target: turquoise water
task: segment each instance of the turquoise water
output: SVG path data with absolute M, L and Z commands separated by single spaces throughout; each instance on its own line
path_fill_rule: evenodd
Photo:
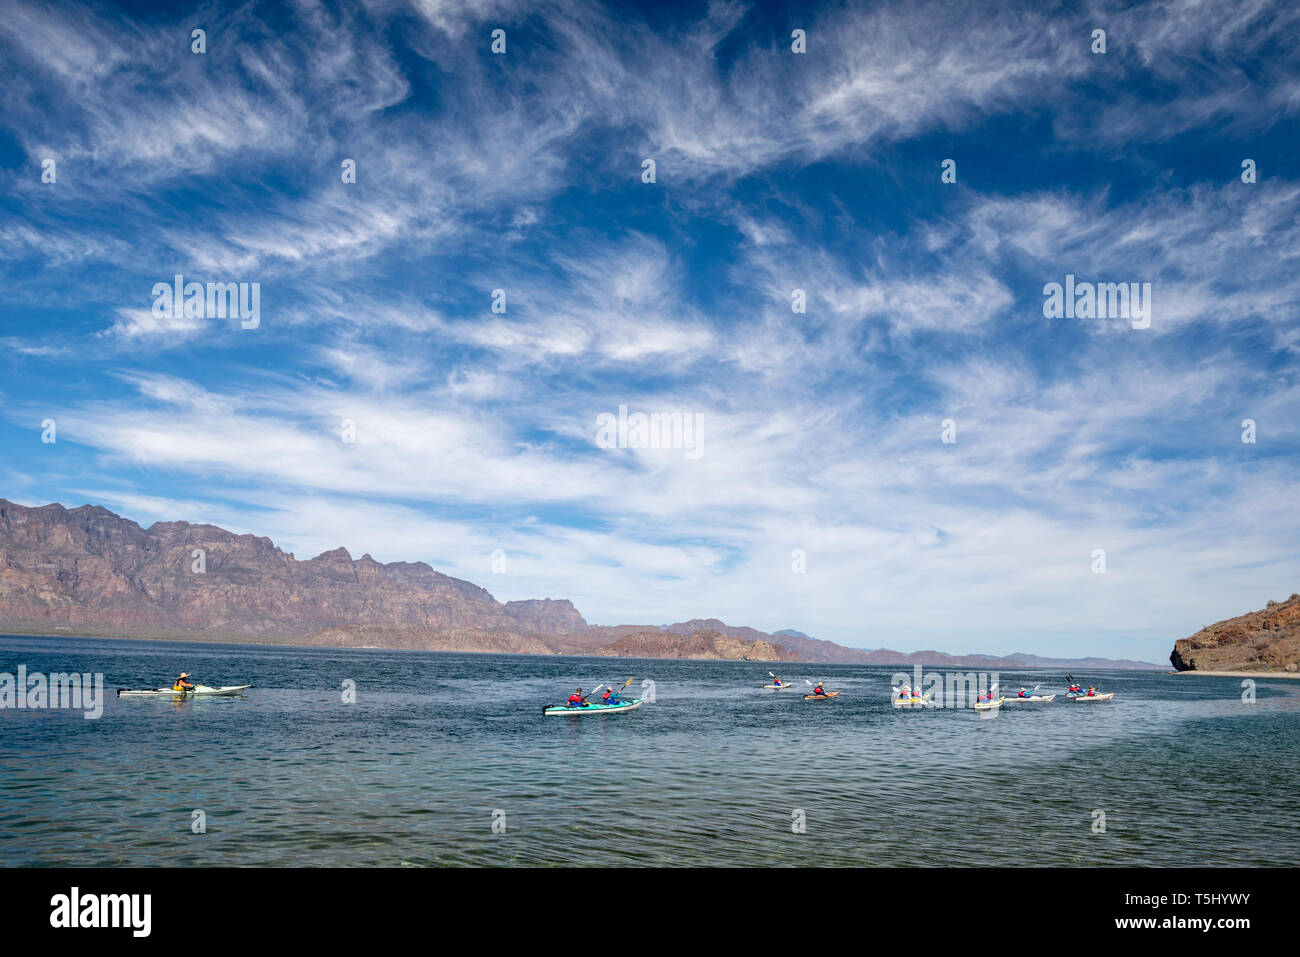
M 253 683 L 241 699 L 108 699 L 98 721 L 67 710 L 0 710 L 0 863 L 7 865 L 739 865 L 1300 865 L 1300 681 L 1259 681 L 1255 705 L 1242 704 L 1240 680 L 1125 672 L 1080 675 L 1118 697 L 1107 704 L 1023 705 L 986 719 L 967 709 L 896 711 L 888 703 L 891 668 L 783 665 L 786 677 L 821 679 L 844 693 L 833 702 L 804 702 L 797 692 L 763 692 L 767 663 L 497 656 L 85 639 L 0 637 L 0 672 L 104 672 L 106 689 L 161 687 L 183 669 L 209 684 Z M 621 683 L 630 675 L 654 680 L 655 701 L 632 713 L 598 717 L 542 717 L 541 706 L 560 701 L 576 684 Z M 1002 672 L 1003 686 L 1044 683 L 1044 692 L 1065 690 L 1060 673 Z M 355 681 L 356 703 L 344 703 L 340 687 Z M 206 832 L 192 832 L 193 811 L 205 814 Z M 1094 833 L 1094 811 L 1105 812 L 1105 833 Z M 791 831 L 800 810 L 807 830 Z

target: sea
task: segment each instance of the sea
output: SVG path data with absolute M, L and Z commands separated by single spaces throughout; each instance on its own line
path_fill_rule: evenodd
M 0 636 L 0 674 L 102 673 L 105 693 L 98 718 L 74 708 L 0 708 L 0 866 L 667 867 L 1300 866 L 1300 682 L 1107 670 L 1074 676 L 1116 696 L 1105 704 L 1068 701 L 1064 673 L 1044 670 L 1000 672 L 1001 689 L 1039 685 L 1055 702 L 1009 706 L 986 714 L 967 707 L 894 709 L 889 688 L 907 668 L 815 664 L 463 654 L 174 641 Z M 626 684 L 625 697 L 647 697 L 641 709 L 613 715 L 542 716 L 577 687 Z M 241 697 L 204 699 L 118 698 L 116 689 L 167 687 L 181 670 L 207 685 L 252 684 Z M 805 682 L 821 680 L 842 694 L 829 701 L 804 701 Z M 795 687 L 775 692 L 761 689 L 774 669 Z

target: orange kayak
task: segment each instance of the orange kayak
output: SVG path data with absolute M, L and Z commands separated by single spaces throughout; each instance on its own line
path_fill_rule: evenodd
M 804 695 L 804 700 L 825 700 L 836 696 L 842 692 L 838 691 L 829 692 L 823 695 L 818 695 L 814 694 Z

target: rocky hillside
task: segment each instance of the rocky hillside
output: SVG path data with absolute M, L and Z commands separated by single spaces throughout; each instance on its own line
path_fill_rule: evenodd
M 459 652 L 530 654 L 556 654 L 555 649 L 539 636 L 471 628 L 456 628 L 437 630 L 413 625 L 392 623 L 337 626 L 312 633 L 297 639 L 300 644 L 336 647 Z
M 280 550 L 268 538 L 235 534 L 214 526 L 178 522 L 156 523 L 147 529 L 95 505 L 69 509 L 56 504 L 31 509 L 0 499 L 0 627 L 13 631 L 94 630 L 102 634 L 292 638 L 337 625 L 380 622 L 432 629 L 466 628 L 561 635 L 583 630 L 588 625 L 570 602 L 548 600 L 501 603 L 480 586 L 439 573 L 425 563 L 381 563 L 367 555 L 355 560 L 341 547 L 304 561 Z
M 746 659 L 764 661 L 794 660 L 763 639 L 748 641 L 711 630 L 682 634 L 659 630 L 652 630 L 628 635 L 598 649 L 595 654 L 603 656 L 719 660 L 739 660 Z
M 1282 671 L 1295 672 L 1300 669 L 1300 593 L 1293 593 L 1286 601 L 1272 601 L 1263 609 L 1209 625 L 1190 637 L 1178 640 L 1170 657 L 1171 662 L 1178 671 Z

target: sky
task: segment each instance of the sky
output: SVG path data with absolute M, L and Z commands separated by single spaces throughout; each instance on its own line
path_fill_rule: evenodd
M 393 0 L 336 3 L 56 5 L 0 0 L 0 496 L 24 504 L 102 505 L 136 521 L 185 520 L 259 534 L 303 559 L 338 546 L 385 561 L 419 561 L 484 586 L 499 599 L 570 598 L 591 623 L 664 623 L 706 616 L 771 631 L 788 627 L 855 647 L 1166 659 L 1175 639 L 1299 590 L 1300 340 L 1300 7 L 1292 3 L 631 3 Z M 1070 283 L 1137 283 L 1148 316 L 1049 314 L 1045 288 Z M 181 275 L 186 282 L 255 284 L 259 308 L 242 318 L 172 309 L 161 291 Z M 601 431 L 618 412 L 680 416 L 694 430 L 647 448 L 643 432 Z

